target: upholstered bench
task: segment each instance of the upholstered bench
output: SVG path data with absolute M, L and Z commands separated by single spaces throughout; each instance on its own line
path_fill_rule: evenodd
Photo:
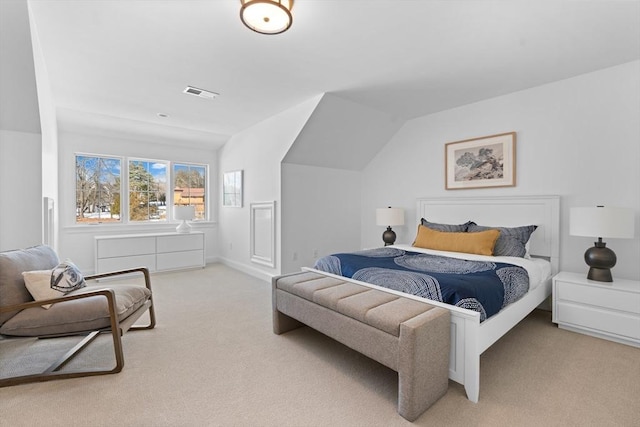
M 450 332 L 450 314 L 448 310 L 419 301 L 313 272 L 302 272 L 294 274 L 274 277 L 272 281 L 273 297 L 273 333 L 281 334 L 305 324 L 396 371 L 399 377 L 398 413 L 409 421 L 415 420 L 447 391 L 448 383 Z

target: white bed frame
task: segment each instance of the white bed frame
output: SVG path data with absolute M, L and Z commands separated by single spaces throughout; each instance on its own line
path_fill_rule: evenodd
M 559 262 L 559 196 L 533 196 L 527 197 L 431 198 L 422 198 L 417 200 L 416 225 L 424 218 L 431 222 L 459 224 L 472 220 L 479 225 L 496 226 L 506 226 L 539 225 L 530 240 L 530 253 L 532 257 L 543 257 L 551 262 L 552 276 L 558 272 Z M 479 402 L 480 355 L 544 301 L 551 293 L 551 277 L 516 302 L 511 304 L 482 323 L 478 312 L 431 300 L 431 304 L 447 308 L 451 313 L 451 345 L 449 378 L 463 385 L 469 400 Z M 357 281 L 353 281 L 360 284 L 414 299 L 423 298 Z M 327 273 L 311 269 L 305 269 L 327 275 Z

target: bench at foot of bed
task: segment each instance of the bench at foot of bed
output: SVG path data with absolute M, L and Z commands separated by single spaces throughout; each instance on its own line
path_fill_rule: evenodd
M 450 339 L 450 314 L 448 310 L 425 303 L 356 284 L 310 272 L 303 272 L 273 278 L 273 333 L 281 334 L 305 324 L 396 371 L 399 378 L 398 413 L 410 422 L 414 420 L 446 393 L 448 386 Z

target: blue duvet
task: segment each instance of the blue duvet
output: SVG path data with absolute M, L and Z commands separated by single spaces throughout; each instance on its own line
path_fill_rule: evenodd
M 467 260 L 408 251 L 397 248 L 386 247 L 350 253 L 342 253 L 326 256 L 316 261 L 314 268 L 319 270 L 453 305 L 479 312 L 481 322 L 488 318 L 510 303 L 516 301 L 529 291 L 529 277 L 525 268 L 511 264 L 487 261 Z

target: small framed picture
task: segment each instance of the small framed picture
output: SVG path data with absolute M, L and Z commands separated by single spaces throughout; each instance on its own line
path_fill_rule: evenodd
M 238 171 L 225 172 L 223 175 L 223 206 L 228 207 L 242 207 L 243 191 L 243 170 L 236 170 Z
M 516 165 L 515 161 L 516 147 L 516 132 L 506 133 L 446 143 L 445 148 L 445 186 L 446 190 L 478 188 L 507 187 L 516 185 Z

